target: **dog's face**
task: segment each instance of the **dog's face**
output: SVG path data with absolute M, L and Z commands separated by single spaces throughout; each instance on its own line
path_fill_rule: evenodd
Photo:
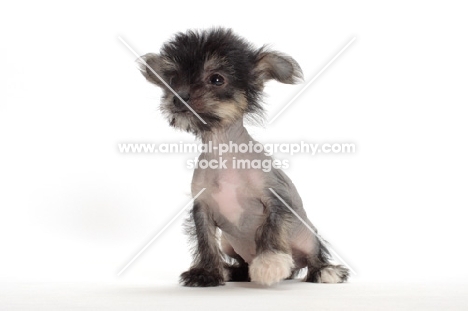
M 140 68 L 147 80 L 162 88 L 164 93 L 161 105 L 161 110 L 172 126 L 198 135 L 216 128 L 227 126 L 247 114 L 253 114 L 262 115 L 261 96 L 265 81 L 273 79 L 283 83 L 294 83 L 303 77 L 300 67 L 291 57 L 275 52 L 269 51 L 264 48 L 256 49 L 242 39 L 226 29 L 213 29 L 208 31 L 180 33 L 162 47 L 160 54 L 147 54 L 141 57 Z M 206 123 L 205 125 L 193 112 L 197 113 Z M 189 105 L 191 110 L 179 99 L 181 98 Z M 170 88 L 177 93 L 179 97 L 172 92 Z

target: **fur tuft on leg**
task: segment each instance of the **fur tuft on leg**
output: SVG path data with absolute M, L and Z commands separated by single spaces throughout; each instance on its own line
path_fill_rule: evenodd
M 330 264 L 330 254 L 326 247 L 323 244 L 319 242 L 319 249 L 318 254 L 311 256 L 307 259 L 308 263 L 308 270 L 307 275 L 304 280 L 305 282 L 320 283 L 341 283 L 346 282 L 349 276 L 349 270 L 345 267 L 341 265 L 334 265 Z
M 203 268 L 191 268 L 191 269 L 181 274 L 180 279 L 180 283 L 185 286 L 192 287 L 211 287 L 216 286 L 225 285 L 224 276 L 219 273 L 215 271 L 209 271 Z
M 346 282 L 349 276 L 349 274 L 348 269 L 341 265 L 331 265 L 323 267 L 322 267 L 317 275 L 317 278 L 316 282 L 319 283 L 341 283 Z

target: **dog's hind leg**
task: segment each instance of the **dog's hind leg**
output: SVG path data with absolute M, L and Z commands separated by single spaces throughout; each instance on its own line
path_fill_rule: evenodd
M 308 255 L 307 260 L 307 267 L 308 269 L 307 274 L 304 280 L 305 282 L 322 283 L 342 283 L 347 281 L 349 274 L 349 270 L 345 267 L 341 265 L 334 265 L 330 263 L 330 256 L 329 252 L 323 244 L 317 239 L 318 246 L 318 250 L 313 254 Z

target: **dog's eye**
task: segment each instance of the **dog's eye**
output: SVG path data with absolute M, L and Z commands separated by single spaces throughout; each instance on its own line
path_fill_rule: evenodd
M 213 74 L 210 78 L 209 80 L 211 84 L 216 85 L 214 86 L 219 86 L 223 85 L 225 81 L 223 76 L 222 76 L 218 74 Z

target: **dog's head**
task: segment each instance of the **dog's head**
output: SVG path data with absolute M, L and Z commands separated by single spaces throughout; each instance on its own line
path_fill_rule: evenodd
M 161 105 L 161 110 L 168 120 L 171 126 L 199 135 L 203 132 L 228 125 L 247 114 L 262 115 L 261 96 L 265 82 L 271 79 L 290 84 L 296 82 L 302 78 L 302 72 L 296 61 L 289 56 L 262 48 L 256 49 L 250 44 L 235 34 L 229 29 L 217 28 L 200 32 L 191 31 L 176 34 L 173 39 L 163 45 L 159 54 L 146 54 L 139 59 L 140 69 L 148 81 L 162 88 L 164 93 Z

